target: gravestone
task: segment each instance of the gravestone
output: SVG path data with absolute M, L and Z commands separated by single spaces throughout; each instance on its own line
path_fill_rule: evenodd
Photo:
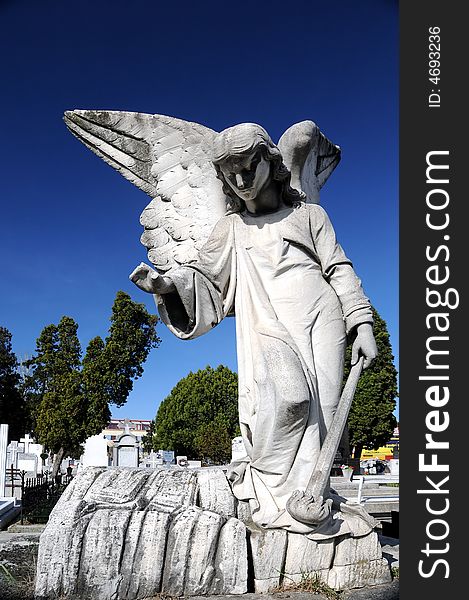
M 174 451 L 166 450 L 159 450 L 159 452 L 162 456 L 164 463 L 173 463 L 175 458 L 175 456 Z
M 18 441 L 11 441 L 9 445 L 8 443 L 7 450 L 6 465 L 9 469 L 12 465 L 15 470 L 17 467 L 17 456 L 20 451 Z
M 182 456 L 182 455 L 176 457 L 176 464 L 181 467 L 187 467 L 188 465 L 188 461 L 187 456 Z
M 20 506 L 16 506 L 16 501 L 14 497 L 6 497 L 6 491 L 5 486 L 6 480 L 7 454 L 8 431 L 9 427 L 8 424 L 1 424 L 0 427 L 0 530 L 5 529 L 10 522 L 16 518 L 21 509 Z
M 27 453 L 31 452 L 30 451 L 30 445 L 34 443 L 33 439 L 31 438 L 29 434 L 25 434 L 25 436 L 19 440 L 22 445 L 23 443 L 23 451 Z
M 247 453 L 244 444 L 242 436 L 238 436 L 232 439 L 232 456 L 231 458 L 232 462 L 245 458 Z
M 11 468 L 12 464 L 14 469 L 19 469 L 35 476 L 43 471 L 43 463 L 41 455 L 44 451 L 44 447 L 40 444 L 35 443 L 33 439 L 27 434 L 18 441 L 11 441 L 7 448 L 7 468 Z
M 8 431 L 8 424 L 1 424 L 0 427 L 0 498 L 5 497 L 5 479 L 6 471 L 7 463 L 6 465 L 7 453 Z
M 108 444 L 106 439 L 100 434 L 89 437 L 86 441 L 84 448 L 84 452 L 81 458 L 81 463 L 83 467 L 94 466 L 109 466 L 108 449 Z
M 151 451 L 148 457 L 145 458 L 143 465 L 146 468 L 155 468 L 159 466 L 163 465 L 163 459 L 161 454 L 153 451 Z
M 116 440 L 113 450 L 113 465 L 121 467 L 138 467 L 139 463 L 139 443 L 135 435 L 126 432 Z
M 41 456 L 44 452 L 44 447 L 40 444 L 34 443 L 30 443 L 29 446 L 29 452 L 31 455 L 35 455 L 37 458 L 37 472 L 41 474 L 43 473 L 43 460 Z
M 201 468 L 202 466 L 202 462 L 199 460 L 188 460 L 188 468 Z
M 19 452 L 17 455 L 17 468 L 22 471 L 24 471 L 29 475 L 36 478 L 38 471 L 38 458 L 35 454 L 28 452 Z

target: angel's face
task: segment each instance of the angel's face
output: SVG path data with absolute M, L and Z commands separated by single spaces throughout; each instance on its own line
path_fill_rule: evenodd
M 255 199 L 268 181 L 270 176 L 270 162 L 265 159 L 261 151 L 257 150 L 248 154 L 231 156 L 219 165 L 221 171 L 227 183 L 236 194 L 240 198 L 245 201 L 251 201 Z

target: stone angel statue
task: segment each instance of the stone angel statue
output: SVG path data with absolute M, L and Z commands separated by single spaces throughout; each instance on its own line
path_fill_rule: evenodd
M 192 339 L 209 331 L 228 315 L 236 315 L 239 386 L 239 421 L 246 454 L 229 467 L 228 474 L 235 497 L 249 503 L 254 523 L 262 527 L 279 527 L 306 534 L 314 528 L 295 520 L 285 507 L 294 489 L 305 489 L 338 404 L 342 381 L 347 333 L 354 333 L 353 361 L 363 354 L 366 368 L 376 355 L 371 308 L 351 263 L 336 240 L 335 232 L 324 209 L 319 204 L 319 191 L 340 160 L 340 148 L 328 140 L 311 120 L 292 125 L 275 145 L 262 126 L 246 122 L 218 133 L 201 125 L 166 116 L 114 111 L 75 110 L 65 113 L 65 121 L 74 136 L 152 198 L 140 217 L 144 230 L 142 239 L 153 267 L 140 263 L 129 277 L 142 290 L 154 294 L 160 317 L 173 333 L 181 339 Z

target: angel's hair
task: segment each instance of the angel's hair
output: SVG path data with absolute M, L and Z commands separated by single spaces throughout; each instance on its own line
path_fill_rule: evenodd
M 224 130 L 215 137 L 213 148 L 212 161 L 217 173 L 217 177 L 221 180 L 224 192 L 228 199 L 227 206 L 227 213 L 240 212 L 246 209 L 245 202 L 239 198 L 227 183 L 220 168 L 221 164 L 230 157 L 237 155 L 245 155 L 260 149 L 265 159 L 273 163 L 272 170 L 273 180 L 279 182 L 281 196 L 285 206 L 295 206 L 304 201 L 305 195 L 290 186 L 291 173 L 284 163 L 281 153 L 264 128 L 256 124 L 250 123 L 244 123 Z

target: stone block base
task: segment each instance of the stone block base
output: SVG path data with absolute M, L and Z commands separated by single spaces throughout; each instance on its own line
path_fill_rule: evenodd
M 68 487 L 54 509 L 40 540 L 35 594 L 38 599 L 54 598 L 98 600 L 139 600 L 160 594 L 175 597 L 205 595 L 231 595 L 249 592 L 265 593 L 315 575 L 335 590 L 387 583 L 391 580 L 389 567 L 382 555 L 377 535 L 374 531 L 360 537 L 344 535 L 316 541 L 303 535 L 280 529 L 261 530 L 250 523 L 247 503 L 236 502 L 222 469 L 183 469 L 91 468 L 79 474 Z
M 374 531 L 362 537 L 354 538 L 343 536 L 326 540 L 314 541 L 302 535 L 278 530 L 270 530 L 263 532 L 251 532 L 249 537 L 250 541 L 254 575 L 254 592 L 263 593 L 293 586 L 313 577 L 317 577 L 332 588 L 338 590 L 378 585 L 391 582 L 391 574 L 387 560 L 383 559 L 378 537 Z

